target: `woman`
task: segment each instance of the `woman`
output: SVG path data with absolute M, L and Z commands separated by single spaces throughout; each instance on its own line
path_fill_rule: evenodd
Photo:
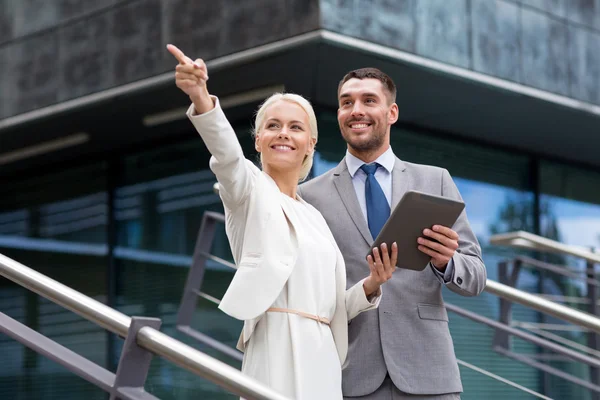
M 319 212 L 296 195 L 298 182 L 304 179 L 310 170 L 317 137 L 316 119 L 310 103 L 300 96 L 291 94 L 275 94 L 265 101 L 257 113 L 255 127 L 255 148 L 261 155 L 262 171 L 245 158 L 234 131 L 222 112 L 217 98 L 209 95 L 206 86 L 208 78 L 206 66 L 201 60 L 192 61 L 173 45 L 167 49 L 179 60 L 176 70 L 176 85 L 193 100 L 187 114 L 212 154 L 210 166 L 217 178 L 226 216 L 226 230 L 238 269 L 219 307 L 230 316 L 246 321 L 237 347 L 244 352 L 242 371 L 287 396 L 297 399 L 341 399 L 341 367 L 347 354 L 347 323 L 357 314 L 377 307 L 381 297 L 380 285 L 390 279 L 396 263 L 397 249 L 393 244 L 391 257 L 374 249 L 373 257 L 369 256 L 370 275 L 346 291 L 345 267 L 342 256 L 325 221 Z

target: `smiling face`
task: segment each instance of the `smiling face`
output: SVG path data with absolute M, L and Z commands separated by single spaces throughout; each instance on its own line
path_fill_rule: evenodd
M 351 78 L 340 87 L 339 96 L 338 121 L 342 135 L 347 143 L 350 152 L 364 161 L 370 161 L 371 158 L 375 159 L 389 148 L 390 138 L 390 126 L 398 120 L 398 108 L 395 103 L 391 103 L 380 80 L 369 78 L 363 79 Z
M 271 171 L 278 171 L 279 173 L 296 172 L 299 177 L 302 164 L 306 157 L 312 154 L 317 139 L 311 138 L 311 130 L 309 116 L 299 104 L 286 100 L 278 100 L 266 109 L 261 125 L 257 129 L 255 144 L 256 150 L 261 153 L 263 168 L 267 173 Z

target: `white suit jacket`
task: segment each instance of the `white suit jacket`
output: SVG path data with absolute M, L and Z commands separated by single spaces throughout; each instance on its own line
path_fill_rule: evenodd
M 243 351 L 259 320 L 280 294 L 296 263 L 298 248 L 295 228 L 301 223 L 280 199 L 281 193 L 274 180 L 245 158 L 235 133 L 221 109 L 217 98 L 213 97 L 215 109 L 197 116 L 193 104 L 186 113 L 211 153 L 210 168 L 215 174 L 219 183 L 219 193 L 224 205 L 226 220 L 226 231 L 237 268 L 235 275 L 219 306 L 222 311 L 235 318 L 246 321 L 237 348 Z M 341 364 L 345 362 L 348 346 L 348 321 L 363 311 L 377 307 L 381 297 L 381 291 L 370 303 L 365 297 L 362 280 L 346 291 L 346 274 L 344 260 L 329 228 L 326 233 L 337 251 L 336 274 L 336 309 L 330 325 Z M 325 220 L 316 209 L 305 203 L 320 219 Z

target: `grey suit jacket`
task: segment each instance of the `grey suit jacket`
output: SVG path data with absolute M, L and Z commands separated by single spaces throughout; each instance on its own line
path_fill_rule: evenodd
M 349 325 L 349 350 L 343 374 L 343 396 L 360 396 L 372 393 L 379 387 L 388 373 L 398 390 L 413 394 L 437 394 L 463 392 L 460 376 L 448 327 L 448 317 L 442 296 L 442 284 L 430 267 L 420 272 L 398 269 L 386 284 L 379 309 L 360 314 Z M 335 169 L 300 186 L 299 194 L 323 214 L 345 259 L 348 286 L 353 285 L 370 272 L 365 257 L 373 240 L 359 205 L 346 163 L 343 159 Z M 446 284 L 450 290 L 464 296 L 476 296 L 483 291 L 487 277 L 478 242 L 468 223 L 467 214 L 463 212 L 453 228 L 460 235 L 459 248 L 453 257 L 454 269 L 451 281 Z M 392 177 L 392 210 L 407 190 L 415 190 L 462 200 L 458 190 L 447 170 L 435 167 L 409 163 L 396 159 Z

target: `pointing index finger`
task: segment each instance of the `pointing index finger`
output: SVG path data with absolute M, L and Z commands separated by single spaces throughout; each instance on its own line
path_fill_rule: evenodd
M 188 63 L 187 61 L 187 57 L 185 55 L 180 49 L 175 46 L 171 44 L 167 44 L 167 50 L 178 60 L 180 64 L 184 65 Z

